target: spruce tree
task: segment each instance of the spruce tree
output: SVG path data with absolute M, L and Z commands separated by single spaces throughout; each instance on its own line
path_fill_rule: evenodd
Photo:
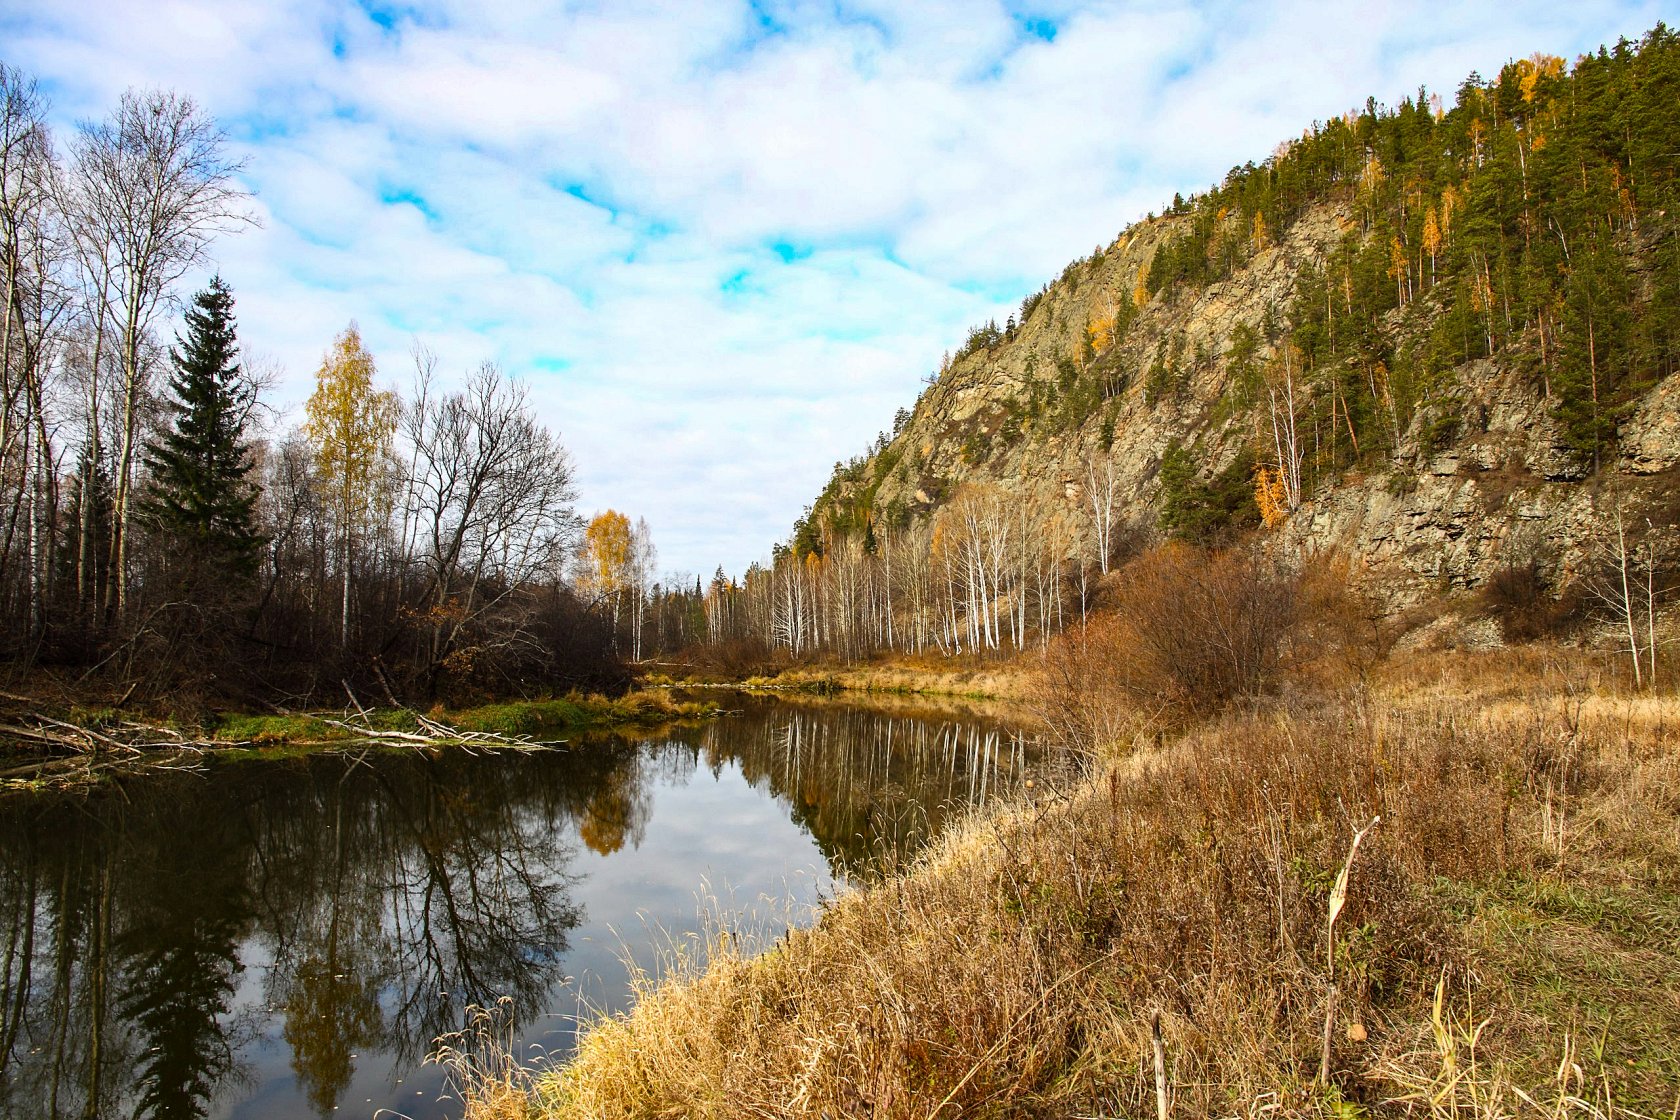
M 255 525 L 256 491 L 245 479 L 252 466 L 243 436 L 252 390 L 236 361 L 238 355 L 232 293 L 218 276 L 196 296 L 185 316 L 187 332 L 170 352 L 173 368 L 169 384 L 173 424 L 144 454 L 151 481 L 141 509 L 154 530 L 166 538 L 179 571 L 195 584 L 203 577 L 250 577 L 256 569 L 262 542 Z

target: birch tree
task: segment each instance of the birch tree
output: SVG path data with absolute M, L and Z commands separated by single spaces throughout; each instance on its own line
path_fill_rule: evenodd
M 72 182 L 67 196 L 84 239 L 83 261 L 102 271 L 93 284 L 116 328 L 119 363 L 117 454 L 115 472 L 112 574 L 115 604 L 120 612 L 127 600 L 126 566 L 141 412 L 153 372 L 147 358 L 147 340 L 176 283 L 186 272 L 204 262 L 206 249 L 214 237 L 250 219 L 239 209 L 245 195 L 234 179 L 241 166 L 224 154 L 225 136 L 192 99 L 172 92 L 129 90 L 107 120 L 81 123 L 72 146 Z
M 4 524 L 0 531 L 0 594 L 9 586 L 20 561 L 28 634 L 34 637 L 43 625 L 45 589 L 54 569 L 52 551 L 58 507 L 58 462 L 49 409 L 49 373 L 71 303 L 63 225 L 56 203 L 57 170 L 45 121 L 46 103 L 33 81 L 0 64 L 0 294 L 5 302 L 0 309 L 0 495 L 5 501 Z
M 317 472 L 338 527 L 341 592 L 340 643 L 347 646 L 349 638 L 354 560 L 357 534 L 370 525 L 391 480 L 392 441 L 401 411 L 396 393 L 376 387 L 374 358 L 364 349 L 354 322 L 340 334 L 318 368 L 316 388 L 306 403 L 305 433 L 315 453 Z

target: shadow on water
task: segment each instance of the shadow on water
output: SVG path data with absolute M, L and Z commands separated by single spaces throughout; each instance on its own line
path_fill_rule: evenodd
M 414 1116 L 443 1114 L 415 1070 L 437 1036 L 458 1027 L 467 1006 L 503 1000 L 518 1023 L 556 1012 L 574 939 L 589 928 L 588 910 L 622 905 L 627 886 L 604 871 L 640 850 L 655 819 L 717 840 L 704 865 L 727 879 L 736 869 L 731 853 L 758 839 L 729 835 L 732 820 L 773 811 L 828 877 L 859 877 L 919 846 L 955 812 L 1008 786 L 1030 760 L 1026 741 L 993 721 L 746 700 L 736 717 L 643 740 L 603 739 L 544 754 L 343 754 L 219 765 L 207 775 L 150 774 L 84 795 L 14 794 L 0 804 L 0 1114 L 17 1119 L 130 1115 L 161 1118 L 369 1114 L 362 1088 Z M 680 926 L 694 917 L 650 901 L 651 919 Z

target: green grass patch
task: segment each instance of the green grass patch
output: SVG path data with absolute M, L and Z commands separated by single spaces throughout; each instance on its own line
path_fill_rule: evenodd
M 354 738 L 350 732 L 331 726 L 318 717 L 307 715 L 288 714 L 284 715 L 231 715 L 224 717 L 214 732 L 214 739 L 234 743 L 251 743 L 259 745 L 325 741 Z
M 481 732 L 505 735 L 527 735 L 549 729 L 587 726 L 596 720 L 588 706 L 573 699 L 549 699 L 494 704 L 443 714 L 440 720 L 464 731 Z
M 1666 1115 L 1675 1107 L 1680 1079 L 1680 898 L 1642 888 L 1610 887 L 1545 877 L 1516 876 L 1464 899 L 1473 908 L 1480 972 L 1497 980 L 1507 1010 L 1495 1021 L 1501 1047 L 1530 1083 L 1539 1084 L 1556 1071 L 1558 1056 L 1571 1044 L 1610 1080 L 1609 1090 L 1620 1105 L 1648 1115 Z

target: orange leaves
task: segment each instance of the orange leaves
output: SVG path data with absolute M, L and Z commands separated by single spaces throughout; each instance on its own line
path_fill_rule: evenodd
M 1274 473 L 1262 466 L 1255 474 L 1255 499 L 1264 525 L 1268 528 L 1275 528 L 1287 518 L 1289 513 L 1285 481 L 1281 472 Z
M 1368 158 L 1366 165 L 1361 174 L 1361 187 L 1368 196 L 1374 197 L 1379 187 L 1387 179 L 1386 171 L 1380 158 L 1373 152 Z
M 1439 210 L 1439 231 L 1444 243 L 1450 234 L 1455 214 L 1462 201 L 1462 196 L 1460 192 L 1449 184 L 1442 192 Z
M 1435 208 L 1431 206 L 1426 212 L 1422 234 L 1423 247 L 1432 259 L 1438 255 L 1443 243 L 1442 235 Z
M 1086 339 L 1089 351 L 1093 355 L 1099 354 L 1110 348 L 1115 342 L 1117 315 L 1111 310 L 1087 322 Z

